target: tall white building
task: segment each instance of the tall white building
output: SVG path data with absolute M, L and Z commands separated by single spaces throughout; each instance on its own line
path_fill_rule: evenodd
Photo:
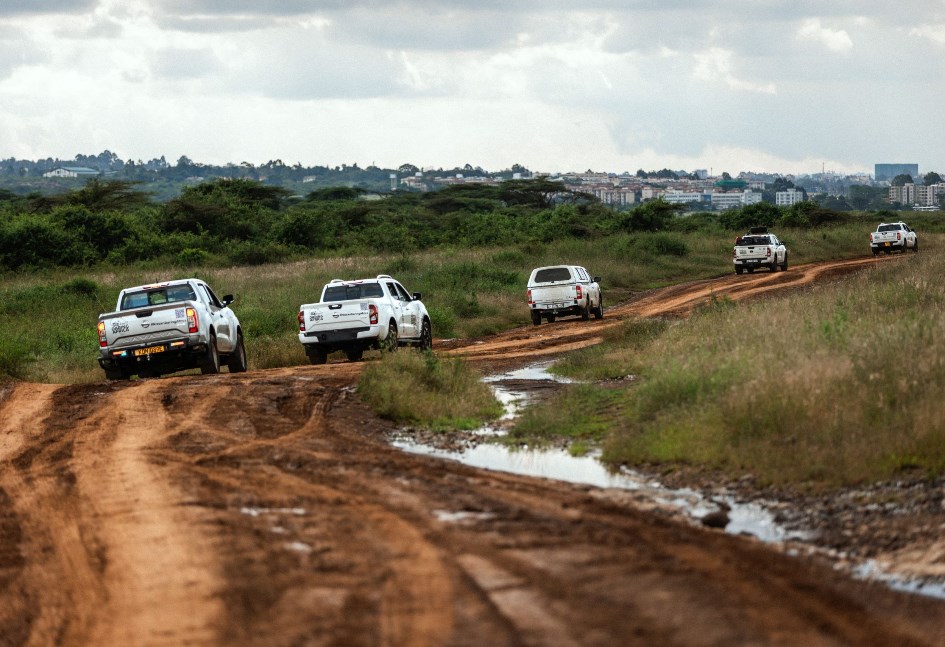
M 775 197 L 777 206 L 793 206 L 804 201 L 804 193 L 794 188 L 790 188 L 784 191 L 780 191 L 776 192 Z

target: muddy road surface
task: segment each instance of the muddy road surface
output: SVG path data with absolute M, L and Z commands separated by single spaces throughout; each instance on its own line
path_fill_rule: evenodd
M 636 507 L 632 498 L 589 487 L 482 470 L 396 450 L 385 442 L 387 426 L 370 415 L 352 391 L 359 365 L 344 363 L 212 376 L 194 376 L 69 386 L 18 383 L 4 388 L 0 402 L 0 645 L 126 646 L 131 645 L 431 645 L 932 645 L 945 643 L 945 606 L 938 601 L 852 580 L 815 561 L 784 555 L 754 540 L 679 523 Z M 782 274 L 730 277 L 659 291 L 612 309 L 601 322 L 562 322 L 514 331 L 449 351 L 499 365 L 593 341 L 601 327 L 635 314 L 681 313 L 712 292 L 737 298 L 856 267 L 856 262 L 798 268 Z

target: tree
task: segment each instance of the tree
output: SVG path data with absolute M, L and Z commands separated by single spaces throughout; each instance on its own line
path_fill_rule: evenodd
M 891 182 L 891 186 L 901 187 L 907 184 L 914 184 L 913 178 L 908 174 L 900 174 L 895 176 Z
M 942 183 L 942 177 L 938 173 L 933 171 L 928 173 L 924 176 L 923 181 L 925 186 L 931 186 L 937 184 Z
M 409 163 L 405 163 L 398 167 L 398 172 L 402 174 L 408 174 L 413 175 L 420 171 L 418 167 L 414 165 Z
M 728 181 L 732 180 L 732 177 L 727 171 L 722 173 L 722 180 Z

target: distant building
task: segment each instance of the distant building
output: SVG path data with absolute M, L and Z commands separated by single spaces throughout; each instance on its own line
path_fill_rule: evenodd
M 791 206 L 799 203 L 804 202 L 804 192 L 796 189 L 797 188 L 790 188 L 784 191 L 780 191 L 776 192 L 775 196 L 776 206 Z
M 876 181 L 890 181 L 898 175 L 906 174 L 915 179 L 918 175 L 918 164 L 906 163 L 883 163 L 881 164 L 875 164 L 875 170 L 874 177 Z
M 723 192 L 710 194 L 712 207 L 717 210 L 723 210 L 760 203 L 762 200 L 762 194 L 748 190 L 741 192 Z
M 629 188 L 607 187 L 598 187 L 589 191 L 594 195 L 604 204 L 615 206 L 620 206 L 634 204 L 636 201 L 636 194 L 635 190 Z
M 54 177 L 69 178 L 86 177 L 100 175 L 100 171 L 86 167 L 58 167 L 43 174 L 43 177 L 51 178 Z

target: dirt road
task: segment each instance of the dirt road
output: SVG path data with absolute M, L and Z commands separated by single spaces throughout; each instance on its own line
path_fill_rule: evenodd
M 623 493 L 481 470 L 399 451 L 385 443 L 386 426 L 367 413 L 352 389 L 359 365 L 334 365 L 74 386 L 19 384 L 7 388 L 0 401 L 0 645 L 492 645 L 929 645 L 945 643 L 945 604 L 845 578 L 824 565 L 779 553 L 751 539 L 684 525 L 640 509 Z M 499 365 L 593 342 L 604 326 L 634 314 L 681 313 L 711 293 L 737 299 L 854 268 L 867 260 L 794 268 L 786 273 L 725 278 L 661 290 L 615 308 L 600 322 L 563 322 L 513 331 L 451 350 Z

